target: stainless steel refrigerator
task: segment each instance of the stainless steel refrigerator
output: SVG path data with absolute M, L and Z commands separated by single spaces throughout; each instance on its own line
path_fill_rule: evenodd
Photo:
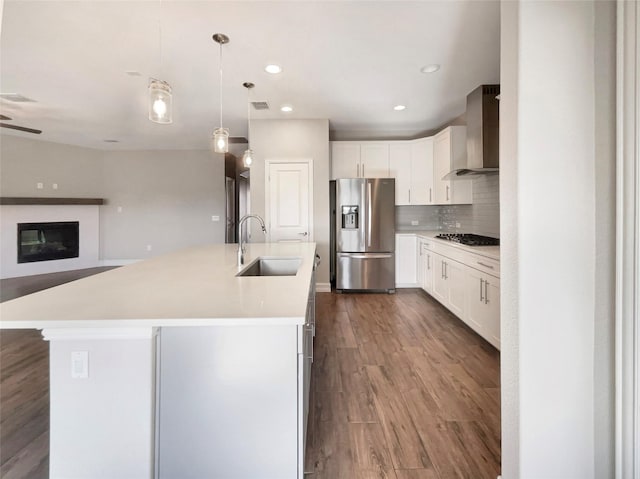
M 391 178 L 376 178 L 336 179 L 335 222 L 336 271 L 336 290 L 373 290 L 395 292 L 395 180 Z

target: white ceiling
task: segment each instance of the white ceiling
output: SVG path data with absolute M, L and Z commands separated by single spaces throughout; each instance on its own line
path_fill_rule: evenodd
M 208 149 L 212 130 L 219 126 L 219 46 L 210 39 L 216 31 L 230 36 L 230 43 L 223 47 L 223 123 L 232 136 L 247 136 L 246 80 L 256 83 L 251 100 L 269 102 L 269 112 L 251 111 L 252 119 L 329 119 L 331 133 L 341 137 L 410 137 L 436 128 L 465 112 L 465 96 L 479 84 L 499 82 L 499 1 L 329 1 L 229 2 L 174 0 L 154 1 L 4 1 L 0 48 L 0 93 L 18 93 L 36 101 L 31 103 L 0 102 L 1 113 L 14 118 L 10 123 L 44 130 L 39 136 L 2 129 L 2 133 L 102 149 Z M 147 120 L 147 86 L 149 76 L 165 80 L 173 86 L 173 125 L 158 125 Z M 278 63 L 285 71 L 274 76 L 263 71 L 266 63 Z M 420 68 L 433 62 L 443 65 L 439 72 L 427 75 L 420 72 Z M 293 113 L 283 114 L 278 108 L 285 102 L 294 106 Z M 399 113 L 391 107 L 400 103 L 408 107 Z M 140 71 L 141 77 L 126 75 L 126 71 Z M 117 139 L 119 143 L 105 143 L 104 139 Z

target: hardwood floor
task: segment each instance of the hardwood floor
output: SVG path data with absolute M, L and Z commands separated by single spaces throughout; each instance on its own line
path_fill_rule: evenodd
M 342 294 L 319 293 L 317 297 L 317 332 L 313 367 L 306 464 L 305 469 L 313 479 L 355 478 L 362 479 L 451 479 L 456 478 L 495 479 L 500 472 L 500 453 L 499 353 L 429 296 L 418 290 L 399 290 L 396 295 Z
M 495 479 L 500 471 L 500 418 L 499 353 L 429 296 L 418 290 L 400 290 L 394 295 L 318 293 L 317 298 L 317 329 L 312 377 L 306 464 L 307 477 L 313 479 L 450 479 L 456 478 Z M 0 476 L 4 479 L 43 479 L 48 477 L 48 343 L 34 330 L 8 331 L 0 331 Z

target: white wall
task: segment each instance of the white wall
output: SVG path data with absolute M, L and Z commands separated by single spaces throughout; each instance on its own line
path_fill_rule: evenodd
M 104 153 L 103 180 L 102 191 L 108 203 L 101 208 L 102 257 L 110 259 L 136 259 L 148 257 L 193 245 L 224 242 L 225 210 L 224 175 L 224 161 L 221 156 L 205 151 L 119 151 Z M 212 215 L 220 216 L 220 221 L 212 222 Z M 151 245 L 152 250 L 147 252 L 147 245 Z
M 0 195 L 7 196 L 105 198 L 106 204 L 100 207 L 100 258 L 104 260 L 141 259 L 184 247 L 211 242 L 224 242 L 225 209 L 224 178 L 224 158 L 208 151 L 103 151 L 11 136 L 2 134 L 0 145 Z M 212 222 L 212 215 L 220 216 L 220 222 Z M 36 189 L 37 182 L 45 184 L 43 189 Z M 147 245 L 151 245 L 152 250 L 147 252 Z M 58 189 L 51 187 L 56 182 Z
M 612 110 L 602 98 L 610 100 L 615 74 L 596 52 L 595 38 L 604 43 L 616 41 L 611 26 L 612 3 L 595 6 L 594 2 L 525 2 L 502 3 L 501 123 L 502 331 L 503 478 L 582 479 L 609 477 L 610 437 L 596 438 L 596 431 L 609 433 L 611 404 L 596 391 L 610 383 L 612 370 L 594 367 L 596 359 L 609 360 L 611 353 L 610 337 L 594 334 L 602 329 L 612 296 L 610 286 L 598 291 L 600 274 L 610 274 L 610 266 L 595 258 L 610 256 L 615 232 L 596 222 L 613 205 L 603 192 L 613 173 L 612 128 L 596 129 Z M 606 298 L 596 302 L 596 294 Z
M 314 240 L 317 244 L 322 261 L 317 274 L 317 283 L 329 283 L 329 137 L 328 120 L 257 120 L 252 122 L 251 147 L 255 154 L 255 161 L 251 168 L 251 212 L 265 217 L 265 159 L 274 160 L 312 159 L 314 167 Z M 252 229 L 254 238 L 260 236 L 259 230 Z

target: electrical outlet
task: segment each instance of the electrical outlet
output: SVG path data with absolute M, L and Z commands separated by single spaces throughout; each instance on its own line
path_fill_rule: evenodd
M 461 223 L 460 222 L 456 222 L 456 224 L 455 222 L 456 228 L 460 228 L 461 227 Z
M 122 206 L 118 206 L 117 208 L 117 212 L 120 213 L 122 213 L 123 209 L 123 207 Z
M 411 223 L 412 226 L 417 226 L 419 225 L 419 221 L 417 220 L 412 220 Z
M 89 376 L 88 351 L 75 351 L 71 353 L 71 377 L 74 379 L 87 379 Z
M 152 251 L 152 245 L 147 245 L 146 248 L 147 251 Z
M 220 221 L 220 216 L 216 215 L 213 215 L 211 218 L 211 219 L 213 222 L 217 222 Z
M 38 189 L 42 189 L 44 188 L 44 184 L 42 182 L 38 182 L 36 185 L 37 190 Z
M 56 190 L 58 189 L 58 185 L 57 183 L 53 183 L 52 186 L 53 189 Z

